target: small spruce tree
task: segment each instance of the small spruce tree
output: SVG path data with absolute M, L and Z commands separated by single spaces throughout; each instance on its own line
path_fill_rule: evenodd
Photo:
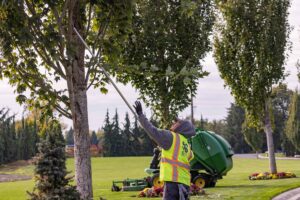
M 32 193 L 28 192 L 31 200 L 80 200 L 80 196 L 75 186 L 71 186 L 69 183 L 73 177 L 68 176 L 69 172 L 67 172 L 66 165 L 66 158 L 64 149 L 65 143 L 62 133 L 60 124 L 55 121 L 51 123 L 48 131 L 46 131 L 46 139 L 41 141 L 38 146 L 38 152 L 37 156 L 35 160 L 35 178 L 36 184 Z

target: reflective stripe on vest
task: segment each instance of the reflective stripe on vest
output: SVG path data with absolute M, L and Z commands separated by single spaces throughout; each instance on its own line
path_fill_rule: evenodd
M 161 162 L 168 163 L 175 166 L 184 168 L 188 170 L 190 170 L 190 166 L 186 164 L 175 160 L 171 160 L 166 158 L 161 158 Z

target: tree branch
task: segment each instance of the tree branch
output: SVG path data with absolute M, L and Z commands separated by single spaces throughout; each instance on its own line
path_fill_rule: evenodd
M 66 33 L 63 26 L 62 22 L 61 17 L 60 18 L 57 10 L 56 7 L 54 7 L 53 12 L 58 25 L 59 34 L 60 34 L 59 50 L 61 58 L 64 58 L 64 53 L 65 45 L 63 37 L 66 36 Z
M 110 11 L 108 18 L 106 22 L 103 26 L 104 26 L 102 30 L 100 26 L 98 32 L 95 42 L 95 43 L 92 48 L 92 52 L 93 54 L 95 50 L 97 45 L 99 45 L 97 41 L 99 41 L 103 40 L 104 37 L 107 30 L 108 26 L 110 22 L 110 17 L 111 13 Z M 88 83 L 90 74 L 92 70 L 94 70 L 96 68 L 97 62 L 93 64 L 92 65 L 92 60 L 86 65 L 87 67 L 87 72 L 85 80 L 87 84 Z M 100 55 L 102 49 L 103 48 L 99 47 L 96 54 L 95 58 L 98 58 Z M 93 84 L 90 84 L 88 88 L 91 88 L 89 87 Z M 93 80 L 92 82 L 94 82 Z
M 45 47 L 44 45 L 38 45 L 37 41 L 41 40 L 41 38 L 45 38 L 45 37 L 41 31 L 38 23 L 35 20 L 35 23 L 29 23 L 28 25 L 32 33 L 32 36 L 35 38 L 36 42 L 33 46 L 35 50 L 41 58 L 59 74 L 62 78 L 66 79 L 66 76 L 61 66 L 60 65 L 56 65 L 50 60 L 53 60 L 51 56 L 49 55 L 48 51 Z M 27 0 L 25 0 L 26 2 L 26 4 L 32 15 L 38 19 L 36 12 L 33 5 Z M 59 43 L 60 49 L 62 52 L 59 52 L 63 54 L 63 50 L 61 47 L 63 48 L 63 44 Z M 64 61 L 64 55 L 60 55 L 60 56 L 62 60 L 62 64 Z M 39 46 L 39 49 L 36 47 Z
M 62 108 L 59 104 L 55 104 L 54 106 L 56 110 L 64 116 L 70 119 L 72 119 L 72 114 L 67 111 L 66 109 Z
M 89 8 L 89 12 L 88 23 L 86 30 L 86 34 L 85 32 L 84 39 L 86 39 L 87 38 L 91 23 L 92 9 L 92 5 L 90 2 L 89 6 L 90 4 Z

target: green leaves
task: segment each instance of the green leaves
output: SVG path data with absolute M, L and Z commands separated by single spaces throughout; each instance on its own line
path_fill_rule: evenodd
M 291 102 L 289 108 L 289 116 L 287 122 L 286 121 L 285 131 L 288 138 L 299 152 L 300 148 L 300 103 L 299 99 L 300 97 L 297 90 L 296 89 L 291 99 Z
M 214 55 L 217 65 L 225 84 L 229 86 L 235 98 L 236 102 L 243 106 L 254 121 L 259 121 L 264 113 L 266 101 L 271 93 L 272 85 L 281 81 L 284 77 L 284 70 L 285 52 L 288 47 L 287 39 L 290 29 L 287 18 L 288 14 L 289 0 L 280 1 L 278 0 L 267 1 L 251 0 L 243 0 L 239 1 L 218 1 L 217 6 L 222 15 L 217 26 L 218 31 L 215 37 L 214 47 L 215 45 Z
M 20 104 L 21 104 L 25 103 L 27 99 L 25 95 L 20 95 L 22 94 L 18 95 L 16 98 L 16 101 Z
M 105 87 L 107 80 L 102 73 L 98 65 L 107 66 L 108 71 L 114 73 L 116 70 L 116 66 L 122 62 L 122 51 L 126 39 L 131 27 L 132 4 L 132 0 L 120 1 L 82 1 L 75 7 L 69 6 L 70 1 L 54 0 L 56 1 L 45 1 L 37 0 L 35 1 L 14 1 L 5 2 L 4 6 L 0 8 L 0 53 L 1 57 L 0 64 L 1 68 L 0 75 L 0 79 L 3 76 L 9 79 L 10 84 L 16 86 L 16 92 L 22 95 L 18 101 L 25 103 L 24 96 L 26 90 L 31 91 L 30 95 L 26 95 L 27 102 L 34 106 L 36 101 L 40 101 L 45 113 L 52 114 L 54 109 L 66 116 L 70 118 L 70 100 L 66 88 L 56 89 L 56 84 L 60 85 L 64 81 L 71 81 L 74 70 L 79 70 L 69 68 L 75 59 L 79 64 L 78 68 L 85 67 L 86 76 L 84 80 L 88 89 L 90 86 L 97 87 L 103 94 L 108 92 Z M 80 55 L 84 50 L 81 43 L 78 42 L 73 33 L 73 24 L 81 24 L 78 29 L 89 45 L 97 55 L 95 59 L 85 54 L 82 60 Z M 71 13 L 77 12 L 76 19 L 66 14 Z M 73 85 L 69 82 L 69 84 L 62 84 L 67 86 L 72 91 L 68 86 Z
M 106 94 L 108 93 L 108 89 L 107 89 L 103 87 L 100 88 L 101 93 Z
M 124 67 L 118 74 L 119 80 L 126 82 L 130 81 L 134 87 L 138 89 L 142 99 L 147 105 L 151 107 L 155 114 L 161 121 L 161 126 L 165 127 L 169 126 L 174 117 L 182 110 L 190 104 L 190 99 L 191 93 L 195 95 L 198 79 L 206 75 L 200 63 L 210 49 L 209 36 L 212 31 L 212 25 L 214 20 L 212 0 L 196 1 L 185 0 L 181 1 L 174 1 L 160 0 L 158 1 L 137 1 L 133 18 L 133 29 L 125 49 L 124 57 L 127 67 Z

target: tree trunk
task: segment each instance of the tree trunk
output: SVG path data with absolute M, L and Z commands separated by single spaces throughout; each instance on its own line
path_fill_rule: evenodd
M 71 67 L 73 76 L 68 77 L 68 84 L 70 100 L 70 105 L 72 113 L 72 117 L 74 130 L 74 139 L 75 161 L 75 179 L 77 186 L 77 188 L 81 195 L 82 199 L 91 199 L 93 195 L 92 194 L 92 188 L 91 165 L 90 154 L 89 150 L 90 146 L 89 133 L 88 114 L 87 105 L 87 99 L 84 68 L 80 60 L 75 59 L 73 62 Z
M 165 129 L 166 129 L 170 128 L 172 124 L 171 124 L 170 120 L 169 111 L 169 107 L 167 106 L 165 106 L 162 111 L 161 127 Z M 169 104 L 165 104 L 163 105 L 167 105 Z
M 74 100 L 75 111 L 73 114 L 74 137 L 75 151 L 75 166 L 76 172 L 75 177 L 77 188 L 84 199 L 92 199 L 92 187 L 91 166 L 91 162 L 89 148 L 90 148 L 89 131 L 88 118 L 87 103 L 87 99 L 86 90 L 75 89 Z
M 66 70 L 67 78 L 67 82 L 70 101 L 70 105 L 72 116 L 74 131 L 74 135 L 75 179 L 77 187 L 82 199 L 89 200 L 93 198 L 92 187 L 91 164 L 90 154 L 89 150 L 90 146 L 89 133 L 88 112 L 87 105 L 87 86 L 84 61 L 85 48 L 73 29 L 73 25 L 81 35 L 84 31 L 83 20 L 80 13 L 85 11 L 82 8 L 82 2 L 74 0 L 70 0 L 69 3 L 69 19 L 67 41 L 68 41 L 67 45 L 68 65 Z
M 277 173 L 277 170 L 275 156 L 274 147 L 273 136 L 273 132 L 271 124 L 270 116 L 269 103 L 267 102 L 266 101 L 265 108 L 264 130 L 266 134 L 267 142 L 268 149 L 269 161 L 270 172 L 273 173 Z

